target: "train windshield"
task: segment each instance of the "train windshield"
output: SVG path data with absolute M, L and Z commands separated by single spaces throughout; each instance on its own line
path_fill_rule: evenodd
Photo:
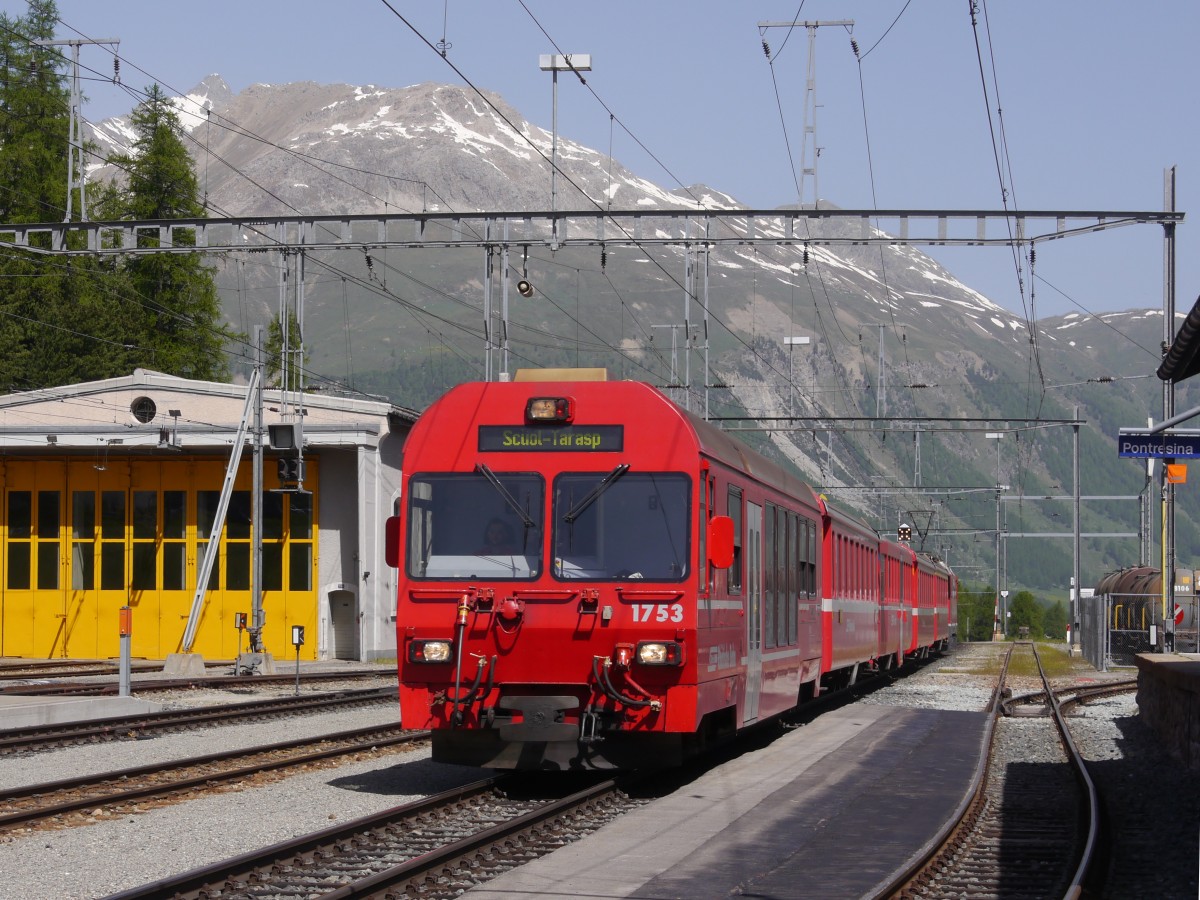
M 409 483 L 408 506 L 407 572 L 411 577 L 437 579 L 532 579 L 540 575 L 543 557 L 544 480 L 538 474 L 497 472 L 481 465 L 474 473 L 415 474 Z
M 629 472 L 628 466 L 620 466 L 607 473 L 564 473 L 555 480 L 553 490 L 552 575 L 561 579 L 678 581 L 686 577 L 689 557 L 690 483 L 686 476 L 679 474 Z

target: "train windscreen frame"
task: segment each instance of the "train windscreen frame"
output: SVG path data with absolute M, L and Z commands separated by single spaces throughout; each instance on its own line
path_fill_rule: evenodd
M 607 472 L 566 472 L 554 479 L 552 502 L 551 574 L 559 580 L 640 580 L 680 582 L 689 575 L 690 567 L 692 479 L 682 473 L 630 472 L 625 464 Z
M 485 578 L 490 579 L 534 580 L 542 573 L 543 553 L 545 480 L 538 473 L 494 472 L 482 466 L 469 473 L 417 473 L 409 481 L 406 571 L 411 578 L 449 580 Z

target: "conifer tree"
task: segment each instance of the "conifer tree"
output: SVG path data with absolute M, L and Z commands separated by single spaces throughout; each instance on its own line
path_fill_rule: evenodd
M 69 116 L 69 98 L 60 48 L 37 45 L 38 40 L 53 40 L 57 10 L 52 0 L 31 0 L 26 17 L 0 17 L 0 222 L 61 222 L 66 207 Z M 8 251 L 0 255 L 0 391 L 64 383 L 87 370 L 86 316 L 61 314 L 67 295 L 81 296 L 90 278 L 73 281 L 73 276 L 91 267 L 84 262 L 78 266 L 31 253 Z M 30 239 L 33 245 L 48 246 L 42 235 Z M 65 361 L 65 370 L 54 371 Z
M 60 48 L 39 46 L 37 40 L 53 40 L 57 11 L 53 0 L 30 0 L 28 15 L 15 19 L 0 14 L 0 50 L 3 66 L 0 84 L 0 221 L 9 223 L 60 222 L 65 212 L 69 124 L 69 93 L 64 73 L 65 61 Z
M 0 252 L 0 392 L 42 387 L 127 375 L 139 366 L 201 379 L 225 379 L 229 371 L 222 348 L 230 335 L 221 323 L 220 306 L 212 274 L 198 254 L 153 254 L 122 259 L 60 256 L 13 250 Z M 26 16 L 0 15 L 0 223 L 62 222 L 66 209 L 70 94 L 62 48 L 37 44 L 53 39 L 58 13 L 54 0 L 29 0 Z M 88 204 L 100 218 L 125 219 L 201 217 L 196 179 L 169 102 L 156 85 L 132 117 L 137 139 L 132 155 L 114 160 L 125 171 L 120 183 L 101 190 L 101 203 Z M 40 249 L 49 249 L 47 235 Z M 38 248 L 39 235 L 30 240 Z

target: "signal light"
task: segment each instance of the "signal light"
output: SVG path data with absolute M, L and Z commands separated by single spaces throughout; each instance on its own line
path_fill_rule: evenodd
M 286 484 L 299 483 L 304 480 L 305 466 L 304 461 L 297 457 L 280 457 L 277 461 L 277 475 L 280 482 Z
M 542 397 L 528 399 L 525 413 L 527 421 L 534 422 L 570 422 L 574 416 L 573 403 L 569 397 Z
M 898 528 L 898 537 L 900 541 L 907 542 L 911 540 L 912 536 L 911 526 L 902 523 Z

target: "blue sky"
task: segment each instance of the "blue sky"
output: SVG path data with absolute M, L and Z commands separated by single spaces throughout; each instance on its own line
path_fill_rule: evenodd
M 1200 42 L 1200 2 L 1172 0 L 1136 6 L 1124 0 L 979 0 L 976 29 L 966 0 L 794 0 L 790 2 L 489 0 L 355 0 L 208 0 L 203 5 L 141 0 L 58 0 L 62 38 L 120 38 L 121 81 L 138 89 L 156 80 L 170 91 L 186 91 L 210 73 L 220 73 L 235 92 L 253 84 L 307 80 L 396 87 L 424 82 L 470 83 L 499 93 L 529 120 L 550 128 L 551 77 L 537 68 L 540 53 L 591 53 L 588 88 L 560 75 L 558 133 L 613 155 L 634 172 L 668 187 L 703 182 L 757 208 L 795 202 L 798 194 L 783 129 L 799 168 L 808 62 L 808 30 L 767 29 L 773 62 L 763 54 L 761 22 L 854 20 L 853 29 L 825 25 L 815 31 L 817 181 L 821 198 L 846 208 L 1001 209 L 1004 205 L 993 145 L 1000 144 L 1009 207 L 1030 210 L 1163 210 L 1165 169 L 1176 166 L 1176 208 L 1189 216 L 1177 233 L 1177 309 L 1186 313 L 1200 292 L 1200 123 L 1195 48 Z M 1037 316 L 1163 306 L 1163 240 L 1159 226 L 1137 226 L 1040 245 L 1034 279 L 1025 272 L 1023 299 L 1009 251 L 997 248 L 928 250 L 972 287 L 1019 314 L 1032 297 Z M 91 80 L 84 115 L 92 121 L 129 111 L 129 93 Z M 112 56 L 99 47 L 83 47 L 82 64 L 109 73 Z M 22 0 L 0 0 L 0 11 L 24 14 Z M 448 41 L 447 60 L 430 47 Z M 812 200 L 812 179 L 804 180 L 803 197 Z

